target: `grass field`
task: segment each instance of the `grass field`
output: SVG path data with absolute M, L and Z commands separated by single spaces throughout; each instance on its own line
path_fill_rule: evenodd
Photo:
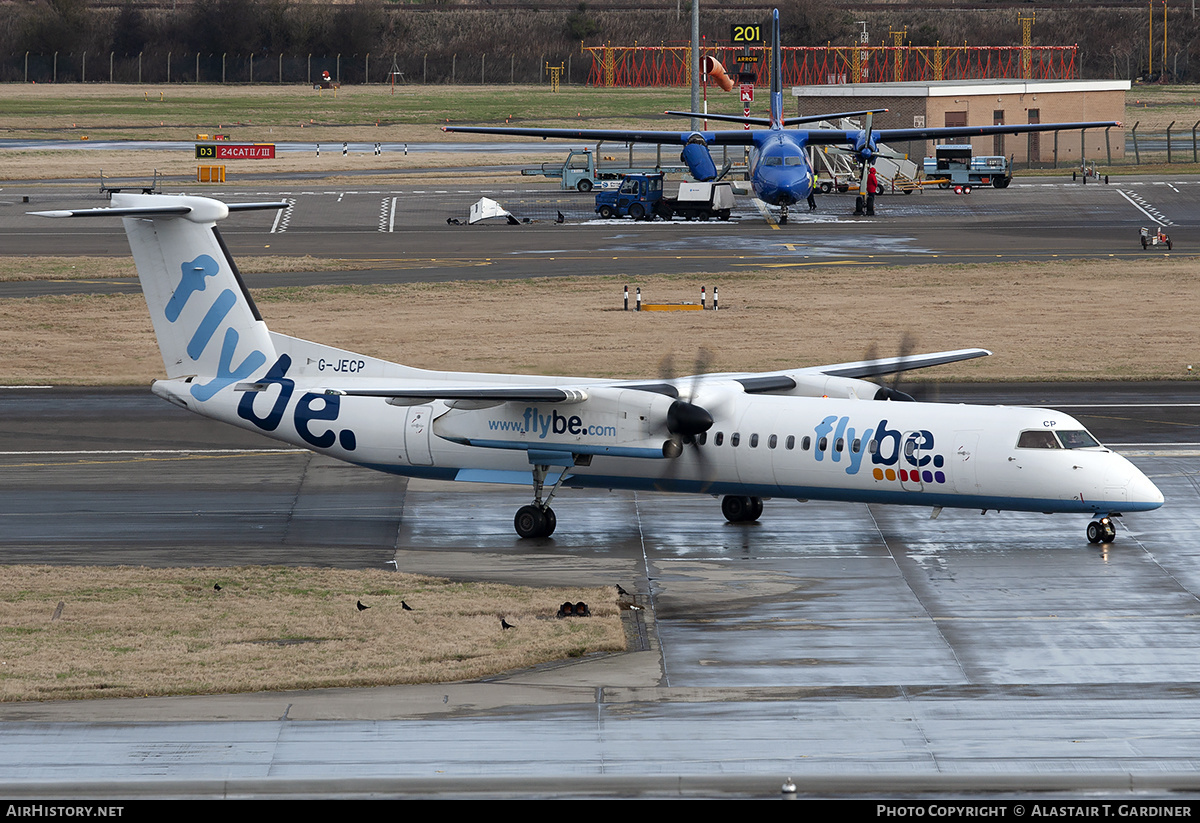
M 392 685 L 472 679 L 558 660 L 624 650 L 626 643 L 613 588 L 540 589 L 453 581 L 392 572 L 268 567 L 164 569 L 0 566 L 0 702 Z M 556 619 L 561 602 L 587 602 L 592 617 Z M 502 629 L 501 616 L 516 628 Z

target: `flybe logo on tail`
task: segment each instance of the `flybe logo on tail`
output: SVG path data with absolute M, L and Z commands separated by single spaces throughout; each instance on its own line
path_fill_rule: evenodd
M 239 340 L 238 330 L 228 326 L 221 340 L 215 377 L 207 383 L 192 385 L 191 392 L 197 400 L 207 401 L 223 388 L 248 377 L 266 363 L 266 355 L 257 349 L 253 350 L 235 365 L 233 361 Z M 181 264 L 181 280 L 163 310 L 167 320 L 172 323 L 178 322 L 185 306 L 194 298 L 202 301 L 208 279 L 219 274 L 220 264 L 209 254 L 201 254 L 196 259 Z M 187 356 L 197 362 L 211 344 L 221 325 L 237 302 L 237 294 L 227 287 L 219 293 L 211 303 L 186 346 Z

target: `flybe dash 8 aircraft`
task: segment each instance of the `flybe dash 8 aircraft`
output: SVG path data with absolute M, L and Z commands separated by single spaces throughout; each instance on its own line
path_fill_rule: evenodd
M 655 131 L 604 129 L 444 126 L 443 131 L 577 140 L 682 145 L 681 159 L 697 181 L 715 181 L 720 175 L 708 148 L 715 145 L 737 145 L 750 147 L 750 183 L 756 197 L 768 205 L 781 208 L 781 222 L 786 223 L 789 206 L 807 201 L 816 182 L 806 147 L 822 145 L 835 146 L 856 155 L 862 163 L 861 191 L 865 191 L 867 171 L 883 144 L 896 144 L 908 141 L 965 138 L 988 135 L 1103 128 L 1121 125 L 1114 121 L 915 128 L 872 129 L 871 116 L 881 110 L 836 113 L 784 118 L 783 109 L 783 84 L 778 10 L 774 10 L 772 18 L 770 101 L 769 118 L 673 111 L 668 114 L 757 125 L 767 128 L 715 131 Z M 853 130 L 790 128 L 786 126 L 865 114 L 864 128 Z
M 1164 498 L 1154 484 L 1126 459 L 1104 447 L 1068 414 L 1042 409 L 899 402 L 913 398 L 863 378 L 986 356 L 987 350 L 973 349 L 754 373 L 701 374 L 677 379 L 620 380 L 422 370 L 268 331 L 215 225 L 234 211 L 283 208 L 287 203 L 226 204 L 205 197 L 117 193 L 109 208 L 34 212 L 44 217 L 114 217 L 124 223 L 165 366 L 166 378 L 153 383 L 153 393 L 185 409 L 347 462 L 394 474 L 434 479 L 532 484 L 533 500 L 516 511 L 514 523 L 520 537 L 548 537 L 556 527 L 551 501 L 562 488 L 654 490 L 723 496 L 722 512 L 730 522 L 756 520 L 767 498 L 815 499 L 941 507 L 1088 514 L 1087 538 L 1095 543 L 1115 538 L 1112 515 L 1161 507 Z

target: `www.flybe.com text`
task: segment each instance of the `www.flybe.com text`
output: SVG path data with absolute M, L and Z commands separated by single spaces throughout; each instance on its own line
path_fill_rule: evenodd
M 615 426 L 600 426 L 586 425 L 578 415 L 565 416 L 552 409 L 551 415 L 542 415 L 536 408 L 528 407 L 524 411 L 523 420 L 488 420 L 489 428 L 493 431 L 500 431 L 521 434 L 536 434 L 539 439 L 544 439 L 552 433 L 559 435 L 564 434 L 606 437 L 614 437 L 618 434 Z

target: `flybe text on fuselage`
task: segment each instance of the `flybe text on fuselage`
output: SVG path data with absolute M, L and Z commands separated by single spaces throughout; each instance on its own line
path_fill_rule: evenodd
M 820 463 L 827 458 L 834 463 L 846 462 L 845 473 L 851 475 L 857 475 L 863 467 L 864 456 L 869 455 L 875 480 L 893 480 L 898 478 L 903 481 L 923 479 L 927 483 L 945 484 L 946 480 L 944 455 L 933 452 L 935 441 L 933 433 L 926 429 L 903 431 L 889 427 L 887 418 L 882 419 L 873 427 L 858 429 L 852 425 L 849 416 L 829 415 L 813 429 L 817 440 L 813 458 Z

